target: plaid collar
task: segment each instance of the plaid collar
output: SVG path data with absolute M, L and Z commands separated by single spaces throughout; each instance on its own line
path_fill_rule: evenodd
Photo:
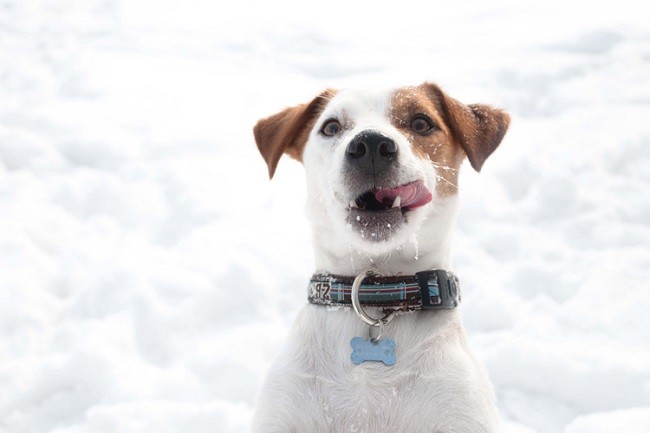
M 360 286 L 359 299 L 363 306 L 382 308 L 385 312 L 398 311 L 433 310 L 455 308 L 460 302 L 461 297 L 458 279 L 453 273 L 443 270 L 418 271 L 415 275 L 381 277 L 375 276 L 366 278 Z M 351 306 L 351 289 L 355 277 L 342 276 L 320 273 L 312 275 L 308 288 L 308 299 L 311 304 L 330 306 Z

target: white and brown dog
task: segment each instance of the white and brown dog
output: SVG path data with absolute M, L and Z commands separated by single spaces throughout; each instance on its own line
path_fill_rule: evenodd
M 259 396 L 252 431 L 261 433 L 374 432 L 480 433 L 497 431 L 498 421 L 493 389 L 483 366 L 477 362 L 469 348 L 456 305 L 455 290 L 445 300 L 440 287 L 416 280 L 416 272 L 450 269 L 451 232 L 457 209 L 458 171 L 466 155 L 477 172 L 500 143 L 509 125 L 509 115 L 487 105 L 465 105 L 447 96 L 434 84 L 426 83 L 419 86 L 380 91 L 326 91 L 308 103 L 290 108 L 258 122 L 254 130 L 256 142 L 272 177 L 281 156 L 285 153 L 303 162 L 307 181 L 307 211 L 312 224 L 317 273 L 311 283 L 310 302 L 298 315 L 287 345 L 273 366 Z M 354 337 L 367 337 L 369 329 L 354 308 L 346 308 L 354 297 L 344 279 L 363 281 L 369 268 L 384 277 L 361 287 L 361 312 L 375 319 L 384 336 L 397 344 L 391 362 L 369 353 L 352 363 L 350 343 Z M 441 308 L 427 308 L 441 301 Z M 377 332 L 370 340 L 377 345 Z

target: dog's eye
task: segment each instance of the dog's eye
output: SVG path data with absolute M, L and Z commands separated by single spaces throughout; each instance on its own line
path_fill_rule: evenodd
M 431 131 L 435 126 L 431 119 L 426 116 L 422 115 L 417 115 L 411 122 L 410 126 L 412 130 L 420 134 L 425 134 Z
M 320 131 L 323 135 L 330 137 L 337 135 L 341 130 L 342 128 L 340 123 L 335 119 L 330 119 L 324 124 Z

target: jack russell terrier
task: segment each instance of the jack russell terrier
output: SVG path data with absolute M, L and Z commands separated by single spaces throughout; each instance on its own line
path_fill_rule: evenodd
M 456 276 L 450 270 L 451 233 L 457 210 L 458 171 L 465 156 L 477 172 L 501 141 L 509 125 L 509 114 L 482 104 L 465 105 L 446 95 L 437 85 L 426 83 L 419 86 L 379 91 L 325 91 L 310 102 L 284 110 L 258 122 L 254 129 L 255 141 L 272 177 L 283 153 L 304 163 L 307 185 L 307 213 L 312 225 L 316 271 L 308 285 L 308 304 L 299 312 L 286 347 L 273 365 L 259 395 L 252 431 L 261 433 L 392 432 L 417 433 L 485 433 L 498 431 L 498 417 L 493 389 L 484 367 L 475 358 L 469 348 L 458 309 L 460 290 Z

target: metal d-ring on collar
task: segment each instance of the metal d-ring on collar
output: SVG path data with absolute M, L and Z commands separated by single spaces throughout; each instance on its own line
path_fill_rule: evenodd
M 351 298 L 352 306 L 356 314 L 366 323 L 370 325 L 369 334 L 370 339 L 375 342 L 381 337 L 383 326 L 389 322 L 394 318 L 395 312 L 390 312 L 381 318 L 375 318 L 369 315 L 363 310 L 359 298 L 360 286 L 365 278 L 373 276 L 380 276 L 382 275 L 372 270 L 365 270 L 356 277 L 353 283 L 351 291 Z M 378 326 L 378 334 L 373 336 L 372 329 Z

